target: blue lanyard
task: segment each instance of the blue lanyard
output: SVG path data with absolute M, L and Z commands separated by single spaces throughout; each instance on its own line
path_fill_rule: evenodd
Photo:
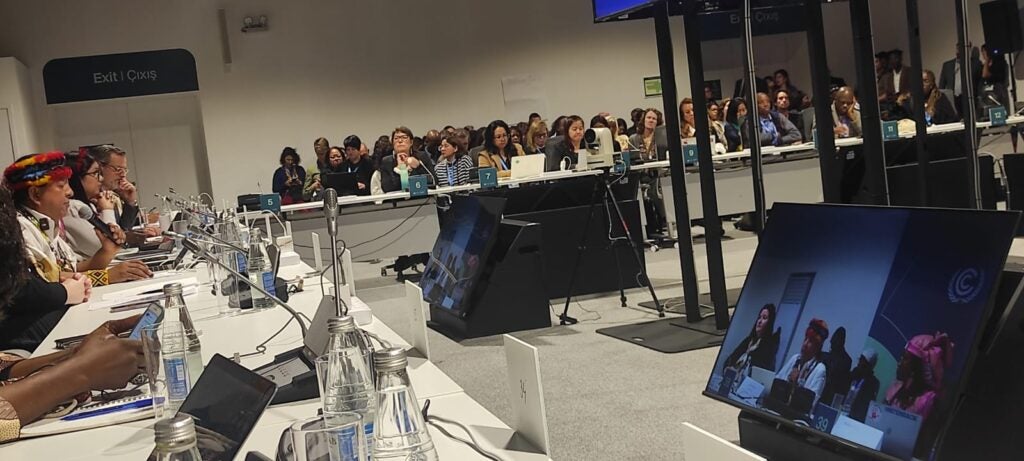
M 455 184 L 455 173 L 453 170 L 455 166 L 450 163 L 449 162 L 447 166 L 446 167 L 448 179 L 448 185 L 450 186 L 454 186 Z
M 499 161 L 500 161 L 502 166 L 502 170 L 507 170 L 509 169 L 507 164 L 500 154 L 498 155 Z

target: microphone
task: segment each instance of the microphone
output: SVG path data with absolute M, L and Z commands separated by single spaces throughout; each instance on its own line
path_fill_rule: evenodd
M 185 236 L 182 240 L 183 247 L 209 263 L 215 264 L 225 270 L 229 274 L 241 281 L 252 289 L 262 294 L 286 310 L 298 324 L 303 338 L 307 336 L 307 327 L 299 314 L 290 306 L 276 296 L 268 292 L 259 284 L 254 283 L 245 275 L 239 273 L 228 265 L 222 262 L 217 258 L 210 255 L 204 250 L 193 240 Z
M 329 188 L 324 191 L 324 211 L 327 221 L 328 233 L 330 237 L 332 260 L 332 269 L 335 311 L 337 316 L 342 316 L 347 315 L 348 310 L 347 305 L 342 302 L 341 297 L 341 285 L 343 278 L 342 272 L 338 262 L 337 239 L 337 229 L 338 199 L 336 189 Z
M 333 241 L 337 236 L 338 197 L 337 192 L 334 188 L 329 188 L 324 191 L 324 198 L 323 202 L 324 210 L 327 220 L 328 233 Z
M 91 207 L 87 204 L 80 202 L 72 202 L 72 206 L 74 206 L 80 218 L 87 220 L 93 227 L 97 229 L 106 237 L 111 241 L 115 240 L 113 233 L 109 225 L 105 223 L 95 215 Z

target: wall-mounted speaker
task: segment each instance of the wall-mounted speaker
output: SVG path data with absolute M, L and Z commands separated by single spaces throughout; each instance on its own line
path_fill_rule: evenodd
M 1024 49 L 1024 39 L 1022 39 L 1021 19 L 1016 0 L 995 0 L 980 5 L 985 41 L 988 49 L 1000 50 L 1003 54 L 1015 52 Z

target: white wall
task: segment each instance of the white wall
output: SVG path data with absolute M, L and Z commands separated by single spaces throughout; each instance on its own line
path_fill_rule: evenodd
M 0 108 L 7 108 L 10 119 L 11 138 L 13 138 L 14 153 L 15 157 L 38 151 L 40 147 L 37 137 L 36 121 L 32 93 L 32 85 L 28 68 L 17 60 L 11 57 L 0 58 Z M 0 128 L 6 131 L 7 125 Z
M 337 143 L 353 132 L 369 142 L 401 123 L 418 133 L 447 124 L 478 126 L 505 115 L 501 78 L 530 73 L 539 79 L 547 105 L 546 117 L 575 112 L 585 117 L 604 110 L 625 118 L 632 107 L 661 106 L 660 98 L 644 99 L 641 78 L 659 74 L 652 21 L 593 25 L 590 0 L 523 0 L 513 3 L 495 0 L 389 0 L 385 1 L 323 0 L 284 2 L 265 0 L 141 0 L 40 0 L 34 1 L 0 0 L 0 17 L 15 18 L 0 29 L 0 56 L 13 55 L 27 64 L 32 78 L 40 149 L 56 143 L 54 109 L 43 102 L 41 67 L 54 58 L 183 47 L 194 53 L 198 65 L 202 114 L 214 193 L 219 200 L 255 190 L 257 181 L 268 184 L 282 146 L 294 146 L 310 161 L 312 139 L 322 135 Z M 758 76 L 786 67 L 795 83 L 809 91 L 809 66 L 803 33 L 757 38 Z M 825 5 L 825 20 L 830 67 L 836 73 L 854 82 L 851 37 L 847 4 Z M 706 43 L 704 51 L 708 79 L 722 79 L 725 93 L 731 93 L 732 83 L 743 74 L 738 40 Z M 906 47 L 904 11 L 900 1 L 873 0 L 877 48 Z M 680 96 L 690 94 L 680 18 L 672 21 Z M 222 64 L 216 10 L 226 8 L 233 64 Z M 270 31 L 246 34 L 239 33 L 243 15 L 269 15 Z M 926 64 L 937 69 L 953 50 L 939 39 L 925 49 Z M 935 34 L 954 36 L 954 27 L 933 28 Z

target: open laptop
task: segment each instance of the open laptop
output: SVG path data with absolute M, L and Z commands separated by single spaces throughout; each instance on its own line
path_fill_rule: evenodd
M 357 177 L 357 173 L 323 173 L 321 176 L 321 183 L 324 189 L 333 188 L 337 192 L 339 196 L 350 195 L 356 195 L 358 192 Z
M 525 155 L 512 157 L 511 170 L 511 179 L 523 179 L 540 177 L 544 172 L 546 159 L 546 155 Z
M 505 333 L 503 340 L 506 358 L 508 378 L 509 404 L 512 410 L 512 420 L 510 426 L 531 444 L 546 454 L 550 453 L 550 441 L 547 423 L 544 396 L 540 373 L 539 356 L 537 348 Z
M 199 450 L 204 461 L 233 460 L 276 393 L 277 386 L 271 381 L 218 354 L 213 356 L 186 399 L 178 410 L 178 414 L 189 414 L 194 418 Z

